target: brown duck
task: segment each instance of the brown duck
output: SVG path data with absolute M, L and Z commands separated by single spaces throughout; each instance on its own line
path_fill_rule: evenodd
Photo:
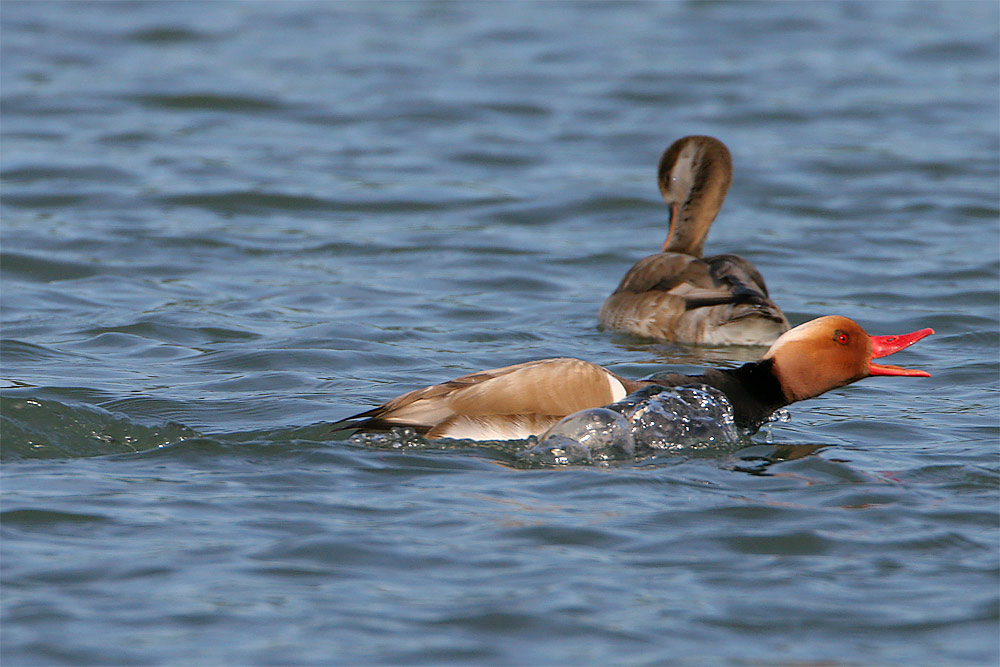
M 669 232 L 661 252 L 641 259 L 628 271 L 615 291 L 606 300 L 600 309 L 599 320 L 604 327 L 624 331 L 639 336 L 677 342 L 716 345 L 768 345 L 789 328 L 788 320 L 769 296 L 763 277 L 749 261 L 737 255 L 727 254 L 702 257 L 704 243 L 731 183 L 732 165 L 730 153 L 722 142 L 709 136 L 687 136 L 673 143 L 661 157 L 658 170 L 659 189 L 670 208 Z

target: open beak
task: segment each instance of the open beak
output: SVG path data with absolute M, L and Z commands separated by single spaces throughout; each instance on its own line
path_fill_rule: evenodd
M 933 329 L 926 328 L 911 333 L 902 335 L 870 336 L 872 347 L 872 359 L 884 357 L 899 351 L 934 333 Z M 891 365 L 879 365 L 870 360 L 869 365 L 869 375 L 930 377 L 929 373 L 921 370 L 909 369 Z

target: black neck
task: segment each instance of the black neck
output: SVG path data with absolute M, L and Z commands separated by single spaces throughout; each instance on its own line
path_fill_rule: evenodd
M 687 384 L 706 384 L 719 390 L 726 395 L 733 407 L 733 417 L 740 428 L 749 429 L 752 434 L 778 409 L 791 403 L 774 373 L 774 359 L 765 359 L 761 361 L 744 364 L 738 368 L 713 368 L 706 371 L 704 375 L 683 375 L 679 373 L 670 373 L 662 375 L 655 375 L 644 383 L 675 387 Z
M 747 363 L 735 369 L 728 369 L 720 371 L 731 379 L 719 388 L 727 394 L 734 409 L 734 415 L 737 425 L 755 431 L 777 410 L 791 402 L 786 396 L 774 371 L 774 362 L 772 358 L 757 362 Z
M 735 421 L 738 426 L 754 432 L 778 409 L 791 402 L 785 395 L 775 374 L 772 359 L 767 359 L 762 361 L 749 363 L 734 369 L 711 369 L 699 376 L 691 376 L 672 374 L 653 379 L 653 383 L 666 381 L 673 385 L 693 383 L 703 383 L 714 387 L 726 394 L 733 408 Z

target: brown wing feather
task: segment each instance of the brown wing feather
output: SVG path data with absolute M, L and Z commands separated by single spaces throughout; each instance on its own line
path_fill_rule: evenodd
M 723 254 L 700 259 L 679 253 L 660 253 L 642 259 L 628 272 L 616 291 L 604 302 L 599 314 L 601 325 L 642 336 L 691 342 L 713 342 L 766 343 L 788 328 L 788 322 L 779 309 L 769 298 L 764 279 L 748 260 L 736 255 Z M 757 322 L 743 327 L 748 333 L 717 333 L 718 327 L 742 320 Z
M 710 268 L 712 277 L 719 283 L 742 287 L 756 291 L 764 298 L 768 298 L 768 291 L 763 276 L 753 265 L 750 261 L 738 255 L 730 254 L 721 254 L 704 259 Z
M 492 378 L 451 393 L 446 399 L 449 406 L 457 413 L 468 415 L 500 414 L 505 415 L 534 414 L 555 415 L 567 415 L 582 409 L 604 405 L 613 401 L 609 377 L 616 377 L 598 365 L 572 358 L 559 358 L 530 362 L 502 370 Z
M 627 292 L 640 293 L 652 290 L 668 291 L 679 284 L 688 282 L 701 287 L 710 288 L 714 285 L 708 265 L 698 258 L 680 253 L 658 253 L 641 259 L 628 271 L 614 293 Z
M 595 364 L 572 358 L 557 358 L 532 361 L 512 366 L 477 372 L 402 395 L 377 408 L 344 420 L 344 428 L 385 428 L 395 425 L 411 426 L 420 431 L 426 431 L 460 416 L 541 415 L 564 416 L 585 408 L 603 406 L 615 400 L 609 378 L 617 379 L 627 389 L 636 383 L 623 379 Z
M 754 303 L 763 304 L 768 301 L 768 293 L 763 277 L 749 261 L 737 255 L 725 254 L 701 259 L 678 253 L 659 253 L 642 259 L 633 266 L 613 294 L 640 294 L 650 292 L 665 292 L 685 298 L 684 309 L 729 303 Z

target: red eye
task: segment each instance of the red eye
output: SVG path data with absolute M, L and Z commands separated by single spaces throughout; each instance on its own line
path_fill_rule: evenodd
M 846 345 L 849 341 L 849 337 L 846 333 L 842 332 L 837 332 L 835 337 L 835 341 L 842 345 Z

